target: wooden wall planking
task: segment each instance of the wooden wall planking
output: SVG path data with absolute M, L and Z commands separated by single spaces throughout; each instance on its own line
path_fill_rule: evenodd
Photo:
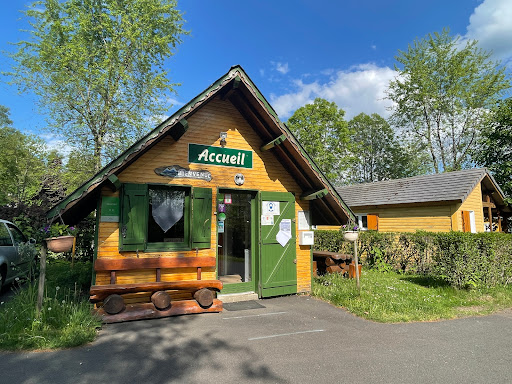
M 452 221 L 454 230 L 459 231 L 463 231 L 462 225 L 461 211 L 474 211 L 475 215 L 475 223 L 477 232 L 485 232 L 484 224 L 483 209 L 482 198 L 481 183 L 478 183 L 477 185 L 462 204 L 457 204 L 453 206 L 452 213 Z
M 229 102 L 216 98 L 204 106 L 188 119 L 189 128 L 177 143 L 168 135 L 117 176 L 121 182 L 152 183 L 212 188 L 213 198 L 211 237 L 211 248 L 199 250 L 199 256 L 216 257 L 217 236 L 215 210 L 217 195 L 217 188 L 287 192 L 292 192 L 296 197 L 295 209 L 296 213 L 300 210 L 309 210 L 309 202 L 298 199 L 302 191 L 293 178 L 274 155 L 272 150 L 261 152 L 260 147 L 264 144 L 258 135 L 233 105 Z M 226 148 L 233 148 L 253 151 L 253 169 L 247 169 L 188 163 L 188 143 L 194 143 L 206 145 L 220 146 L 219 132 L 228 132 Z M 118 252 L 119 224 L 100 222 L 98 236 L 98 258 L 117 258 L 138 257 L 136 252 Z M 310 247 L 298 246 L 298 228 L 296 223 L 297 243 L 297 284 L 299 292 L 306 292 L 311 290 L 311 270 Z M 191 179 L 172 179 L 158 175 L 154 171 L 157 167 L 177 165 L 195 170 L 209 170 L 213 176 L 211 182 Z M 141 282 L 151 277 L 140 271 L 131 271 L 117 276 L 120 283 Z M 195 250 L 174 252 L 152 252 L 144 253 L 143 257 L 192 257 L 196 256 Z M 195 272 L 186 273 L 182 272 L 162 271 L 162 280 L 184 280 L 195 279 Z M 97 273 L 96 284 L 108 284 L 110 277 L 107 273 Z M 234 177 L 237 173 L 244 173 L 245 181 L 244 186 L 235 186 Z M 216 279 L 215 270 L 205 270 L 203 275 L 205 279 Z M 105 187 L 102 191 L 102 196 L 119 196 L 118 192 L 113 192 Z

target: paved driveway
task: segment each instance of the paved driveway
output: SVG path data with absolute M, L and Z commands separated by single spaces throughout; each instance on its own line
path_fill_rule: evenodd
M 94 343 L 80 348 L 50 352 L 0 354 L 0 383 L 172 383 L 243 383 L 247 382 L 300 383 L 512 383 L 512 309 L 490 316 L 430 323 L 396 324 L 380 324 L 362 320 L 320 301 L 304 296 L 289 296 L 261 301 L 264 308 L 230 311 L 226 310 L 219 314 L 206 314 L 106 325 Z

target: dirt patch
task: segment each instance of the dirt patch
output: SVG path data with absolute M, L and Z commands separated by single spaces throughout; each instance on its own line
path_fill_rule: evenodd
M 458 307 L 454 308 L 459 312 L 464 313 L 477 313 L 484 312 L 486 309 L 486 307 L 482 306 L 469 306 L 465 307 Z

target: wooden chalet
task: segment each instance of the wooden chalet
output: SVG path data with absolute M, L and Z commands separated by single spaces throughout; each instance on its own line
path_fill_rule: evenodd
M 74 224 L 96 209 L 96 224 L 94 274 L 90 296 L 106 322 L 222 310 L 222 302 L 215 296 L 248 292 L 260 298 L 311 291 L 313 232 L 309 230 L 311 225 L 342 225 L 353 215 L 336 190 L 323 175 L 240 66 L 234 66 L 223 76 L 109 164 L 82 186 L 49 211 L 49 218 L 61 217 L 66 224 Z
M 337 189 L 357 217 L 360 228 L 391 232 L 409 232 L 419 230 L 442 232 L 453 231 L 476 232 L 494 231 L 503 232 L 507 230 L 505 218 L 510 217 L 511 209 L 505 202 L 504 194 L 490 173 L 484 168 L 450 172 L 347 186 Z

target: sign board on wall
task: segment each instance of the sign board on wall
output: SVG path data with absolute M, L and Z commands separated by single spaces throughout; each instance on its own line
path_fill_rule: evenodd
M 119 222 L 119 197 L 113 197 L 103 196 L 101 204 L 101 213 L 100 222 Z
M 194 163 L 212 165 L 225 166 L 251 169 L 253 166 L 253 160 L 252 151 L 204 145 L 190 143 L 188 146 L 188 159 L 189 163 Z

